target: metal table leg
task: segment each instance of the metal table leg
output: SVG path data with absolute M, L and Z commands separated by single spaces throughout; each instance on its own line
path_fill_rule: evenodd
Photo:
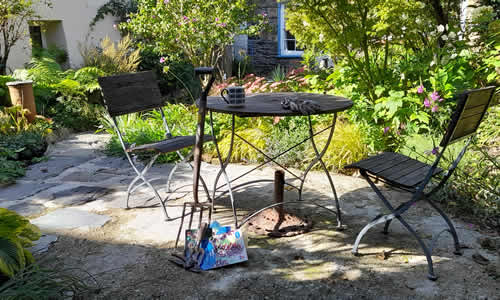
M 342 221 L 339 201 L 333 181 L 324 162 L 323 162 L 322 158 L 326 152 L 331 142 L 334 133 L 337 117 L 336 112 L 333 117 L 332 124 L 330 127 L 330 132 L 326 143 L 321 151 L 319 151 L 313 137 L 317 134 L 314 134 L 310 115 L 308 117 L 308 121 L 310 137 L 309 138 L 311 142 L 316 155 L 316 157 L 309 165 L 306 169 L 304 173 L 302 178 L 302 182 L 299 191 L 299 200 L 303 199 L 302 198 L 303 185 L 304 185 L 306 178 L 311 169 L 319 162 L 322 168 L 328 179 L 334 198 L 334 202 L 336 209 L 337 224 L 337 228 L 342 229 Z
M 234 198 L 231 186 L 231 182 L 225 170 L 230 161 L 231 156 L 234 143 L 235 125 L 235 117 L 236 116 L 232 115 L 232 125 L 230 146 L 228 154 L 225 160 L 222 159 L 222 156 L 218 145 L 217 138 L 215 134 L 213 123 L 213 114 L 210 110 L 210 123 L 212 134 L 214 138 L 214 143 L 218 157 L 220 165 L 220 169 L 216 177 L 214 185 L 212 201 L 212 208 L 214 207 L 216 198 L 215 196 L 217 189 L 217 184 L 221 174 L 223 174 L 227 184 L 228 188 L 228 192 L 230 197 L 235 224 L 235 227 L 238 228 L 238 222 L 234 202 Z

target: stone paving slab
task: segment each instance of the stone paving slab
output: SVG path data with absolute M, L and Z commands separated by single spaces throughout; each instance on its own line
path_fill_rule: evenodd
M 17 201 L 13 203 L 11 201 L 10 204 L 12 205 L 8 205 L 9 203 L 4 202 L 0 202 L 0 206 L 7 204 L 5 207 L 16 212 L 21 215 L 27 217 L 40 214 L 46 210 L 46 208 L 43 204 L 35 203 L 31 202 L 33 201 L 25 200 L 27 201 L 20 200 L 22 201 Z
M 23 199 L 30 196 L 34 195 L 42 191 L 50 188 L 57 185 L 56 183 L 35 182 L 29 181 L 24 180 L 25 178 L 22 180 L 17 181 L 17 183 L 13 185 L 10 185 L 6 187 L 0 188 L 0 201 L 10 201 Z
M 68 169 L 79 165 L 92 159 L 88 157 L 58 156 L 51 156 L 48 160 L 35 165 L 30 166 L 27 170 L 26 175 L 23 179 L 25 180 L 34 181 L 42 180 L 58 176 L 64 171 Z
M 56 232 L 62 230 L 76 229 L 85 230 L 102 227 L 102 226 L 112 219 L 109 216 L 101 215 L 73 208 L 61 208 L 30 221 L 44 232 Z
M 33 253 L 39 254 L 48 251 L 50 246 L 58 240 L 58 237 L 55 235 L 47 234 L 43 234 L 40 238 L 40 239 L 34 242 L 34 244 L 29 250 Z

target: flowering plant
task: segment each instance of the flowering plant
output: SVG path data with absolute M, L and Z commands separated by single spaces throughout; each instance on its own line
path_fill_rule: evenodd
M 138 0 L 138 12 L 131 14 L 129 20 L 120 26 L 130 32 L 139 42 L 140 48 L 151 48 L 157 53 L 164 56 L 170 60 L 185 59 L 195 66 L 215 66 L 223 54 L 225 47 L 233 42 L 234 36 L 241 34 L 255 35 L 260 32 L 267 22 L 266 13 L 254 14 L 255 6 L 249 4 L 247 0 L 232 1 L 218 0 L 214 1 L 192 0 Z M 255 25 L 241 26 L 246 23 Z

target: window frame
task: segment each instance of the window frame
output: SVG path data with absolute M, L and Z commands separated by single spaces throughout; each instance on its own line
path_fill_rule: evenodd
M 295 58 L 301 58 L 304 52 L 303 50 L 299 51 L 295 50 L 291 51 L 285 48 L 286 34 L 286 22 L 285 13 L 286 3 L 278 3 L 278 22 L 277 26 L 278 40 L 278 57 Z

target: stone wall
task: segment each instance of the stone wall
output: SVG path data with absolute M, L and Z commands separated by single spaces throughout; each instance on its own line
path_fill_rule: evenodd
M 266 75 L 276 68 L 278 64 L 287 68 L 296 67 L 300 65 L 301 58 L 284 58 L 278 57 L 278 5 L 276 0 L 258 0 L 256 3 L 258 8 L 257 13 L 266 13 L 269 19 L 270 31 L 263 32 L 259 37 L 249 38 L 248 41 L 247 52 L 250 56 L 255 72 L 260 75 Z

